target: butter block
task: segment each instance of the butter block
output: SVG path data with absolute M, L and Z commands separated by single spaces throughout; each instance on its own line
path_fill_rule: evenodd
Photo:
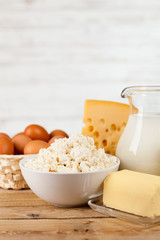
M 145 216 L 149 217 L 160 216 L 160 176 L 158 176 L 142 173 L 126 170 L 116 172 L 112 173 L 107 176 L 104 182 L 103 193 L 103 204 L 108 207 L 114 208 L 119 210 L 124 211 L 138 215 Z

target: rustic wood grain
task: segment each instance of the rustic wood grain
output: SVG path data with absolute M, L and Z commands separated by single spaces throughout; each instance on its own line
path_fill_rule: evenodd
M 38 197 L 30 190 L 10 190 L 0 189 L 0 219 L 15 219 L 36 218 L 54 218 L 58 219 L 69 218 L 80 218 L 101 217 L 109 217 L 104 215 L 97 212 L 92 211 L 87 205 L 79 208 L 59 208 L 54 206 L 47 202 L 42 200 Z
M 6 190 L 0 189 L 0 239 L 25 239 L 33 239 L 31 240 L 40 239 L 107 239 L 135 239 L 139 240 L 146 239 L 160 239 L 160 225 L 154 225 L 145 227 L 116 219 L 99 213 L 92 210 L 87 206 L 74 208 L 60 208 L 50 205 L 46 202 L 41 200 L 32 193 L 31 190 L 23 190 L 19 191 L 11 190 Z
M 156 226 L 148 228 L 121 221 L 117 219 L 108 218 L 98 219 L 89 218 L 87 219 L 67 219 L 63 220 L 53 219 L 28 220 L 0 220 L 0 235 L 1 239 L 63 239 L 107 239 L 135 239 L 139 240 L 146 239 L 153 239 L 158 240 L 160 237 L 160 226 Z
M 39 198 L 30 190 L 10 190 L 0 189 L 0 207 L 19 206 L 44 206 L 51 205 L 45 201 L 44 201 Z
M 31 206 L 23 207 L 19 206 L 15 207 L 0 207 L 0 218 L 1 220 L 6 219 L 21 219 L 19 220 L 26 219 L 73 219 L 80 218 L 78 219 L 84 218 L 82 219 L 89 218 L 101 218 L 110 217 L 103 214 L 96 212 L 95 212 L 87 206 L 86 207 L 72 208 L 60 208 L 53 206 L 47 206 L 47 203 L 46 206 L 35 206 L 37 205 L 30 207 Z

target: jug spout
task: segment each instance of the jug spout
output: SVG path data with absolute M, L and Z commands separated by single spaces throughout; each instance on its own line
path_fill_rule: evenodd
M 129 96 L 128 93 L 131 88 L 132 87 L 126 87 L 128 88 L 124 88 L 121 93 L 121 97 L 124 98 L 128 97 Z
M 142 95 L 146 94 L 144 95 L 149 94 L 153 94 L 151 95 L 158 93 L 156 94 L 160 94 L 160 86 L 130 86 L 132 87 L 127 87 L 123 89 L 121 93 L 121 97 L 125 98 L 131 96 L 135 94 L 144 94 Z
M 123 98 L 128 98 L 130 106 L 130 114 L 136 114 L 134 113 L 145 114 L 160 114 L 160 86 L 134 86 L 123 89 L 121 95 Z

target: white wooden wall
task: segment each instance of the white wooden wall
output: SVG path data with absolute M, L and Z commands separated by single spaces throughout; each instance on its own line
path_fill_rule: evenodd
M 125 102 L 120 97 L 120 92 L 124 87 L 132 85 L 145 85 L 160 84 L 160 0 L 154 0 L 54 0 L 32 0 L 28 1 L 16 0 L 0 0 L 0 131 L 4 131 L 13 134 L 18 131 L 22 131 L 26 124 L 33 123 L 38 123 L 44 125 L 49 131 L 56 128 L 61 128 L 65 130 L 69 133 L 81 132 L 84 102 L 86 98 L 97 99 L 115 100 Z

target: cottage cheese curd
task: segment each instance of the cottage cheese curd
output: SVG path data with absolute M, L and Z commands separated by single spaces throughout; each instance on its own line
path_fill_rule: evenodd
M 114 165 L 118 162 L 117 158 L 113 156 L 107 156 L 104 151 L 104 149 L 99 149 L 97 150 L 94 143 L 94 139 L 90 137 L 86 137 L 82 135 L 74 135 L 68 138 L 57 139 L 51 146 L 46 149 L 42 149 L 40 150 L 37 158 L 30 159 L 25 163 L 25 167 L 36 170 L 46 172 L 85 172 L 94 171 L 110 167 Z

